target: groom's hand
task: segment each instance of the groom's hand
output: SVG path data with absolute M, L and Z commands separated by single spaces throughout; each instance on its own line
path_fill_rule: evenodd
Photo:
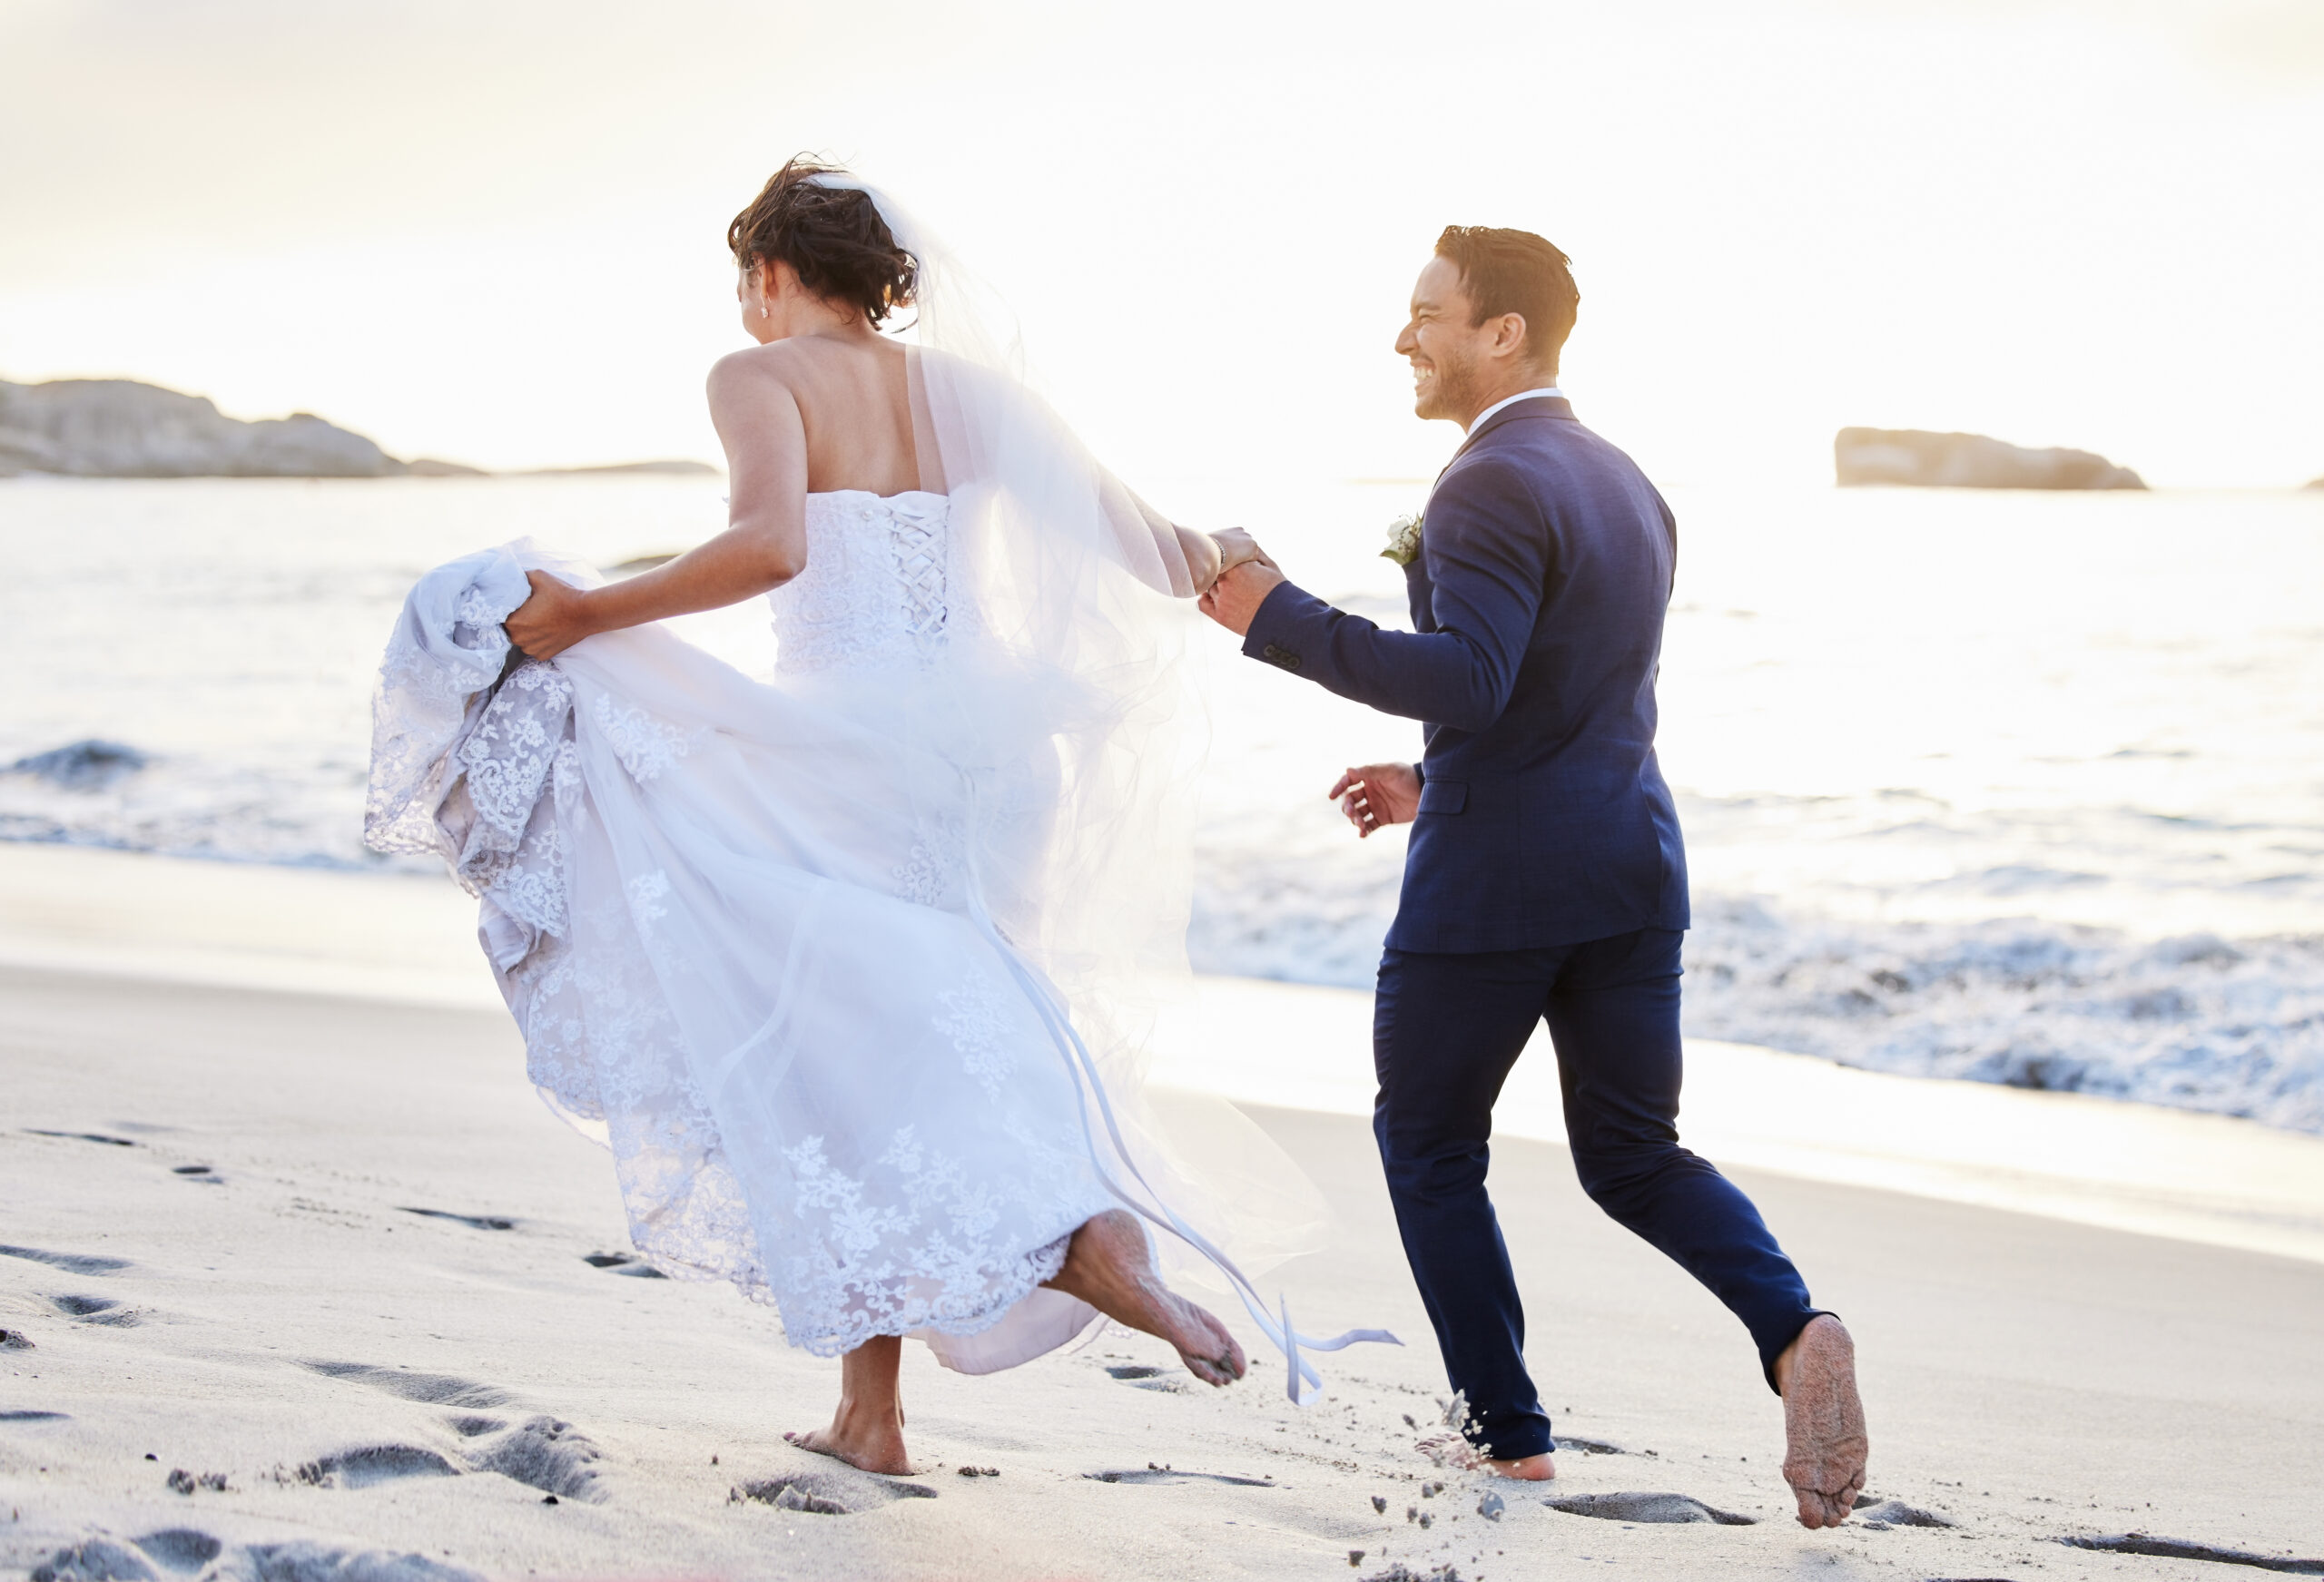
M 1203 613 L 1238 636 L 1246 634 L 1260 605 L 1274 588 L 1287 580 L 1279 567 L 1263 555 L 1244 562 L 1221 574 L 1199 602 Z
M 1413 765 L 1407 763 L 1380 763 L 1347 769 L 1327 794 L 1340 802 L 1341 811 L 1364 839 L 1386 825 L 1408 822 L 1415 816 L 1422 783 Z
M 1238 526 L 1228 528 L 1211 536 L 1219 551 L 1221 575 L 1245 563 L 1256 561 L 1273 566 L 1276 565 L 1246 529 Z

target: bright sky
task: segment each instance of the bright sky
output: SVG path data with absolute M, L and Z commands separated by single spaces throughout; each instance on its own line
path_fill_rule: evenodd
M 1456 435 L 1410 417 L 1408 375 L 1389 349 L 1413 277 L 1447 221 L 1537 229 L 1573 255 L 1584 300 L 1563 378 L 1587 419 L 1669 482 L 1828 476 L 1830 432 L 1844 423 L 1971 429 L 2102 450 L 2161 484 L 2279 486 L 2324 471 L 2324 5 L 2316 0 L 1631 0 L 1601 5 L 1038 4 L 530 0 L 0 0 L 0 378 L 125 375 L 208 394 L 238 417 L 313 409 L 403 453 L 515 467 L 717 453 L 700 396 L 707 365 L 739 343 L 723 228 L 785 155 L 809 149 L 844 160 L 917 208 L 1016 303 L 1045 379 L 1094 446 L 1128 476 L 1403 477 L 1433 473 Z

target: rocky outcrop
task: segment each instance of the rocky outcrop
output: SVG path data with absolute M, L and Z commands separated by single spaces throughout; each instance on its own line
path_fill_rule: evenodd
M 0 380 L 0 476 L 34 472 L 104 477 L 374 477 L 416 473 L 435 476 L 477 472 L 452 463 L 398 460 L 369 439 L 307 413 L 246 423 L 225 416 L 207 398 L 129 380 L 64 379 L 27 386 Z
M 1841 486 L 1893 485 L 1959 487 L 2092 490 L 2147 488 L 2137 474 L 2092 452 L 2065 448 L 2030 449 L 1974 434 L 1848 427 L 1838 430 L 1835 442 L 1837 481 Z

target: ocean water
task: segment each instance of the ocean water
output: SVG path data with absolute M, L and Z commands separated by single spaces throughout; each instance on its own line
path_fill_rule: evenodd
M 1662 675 L 1661 755 L 1687 829 L 1696 906 L 1687 996 L 1689 1030 L 1888 1070 L 2105 1094 L 2324 1132 L 2324 495 L 2081 495 L 1738 487 L 1673 493 L 1682 546 Z M 718 479 L 105 482 L 20 479 L 0 485 L 0 839 L 80 842 L 254 861 L 381 868 L 359 841 L 371 679 L 392 613 L 420 570 L 472 547 L 527 534 L 605 564 L 696 543 L 724 523 Z M 1369 982 L 1402 867 L 1402 831 L 1357 841 L 1323 794 L 1343 766 L 1414 754 L 1419 732 L 1236 655 L 1223 633 L 1203 633 L 1215 713 L 1191 950 L 1200 969 L 1360 987 Z M 1375 619 L 1402 624 L 1401 575 L 1377 554 L 1388 520 L 1421 503 L 1424 483 L 1306 484 L 1159 481 L 1148 494 L 1184 521 L 1250 526 L 1303 584 Z M 689 635 L 751 668 L 773 658 L 761 610 L 747 606 L 684 622 Z M 123 751 L 42 757 L 93 739 Z

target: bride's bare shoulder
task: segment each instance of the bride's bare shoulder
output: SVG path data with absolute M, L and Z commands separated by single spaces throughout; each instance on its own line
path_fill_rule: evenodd
M 903 355 L 901 346 L 887 342 L 861 346 L 836 342 L 819 337 L 801 337 L 765 343 L 729 353 L 712 367 L 708 383 L 714 400 L 723 394 L 743 396 L 748 391 L 779 388 L 798 399 L 823 385 L 861 378 L 866 361 L 894 359 L 901 364 Z
M 740 349 L 722 357 L 711 368 L 707 382 L 714 398 L 723 393 L 737 393 L 754 387 L 775 386 L 788 388 L 793 385 L 804 370 L 790 342 L 778 341 Z

